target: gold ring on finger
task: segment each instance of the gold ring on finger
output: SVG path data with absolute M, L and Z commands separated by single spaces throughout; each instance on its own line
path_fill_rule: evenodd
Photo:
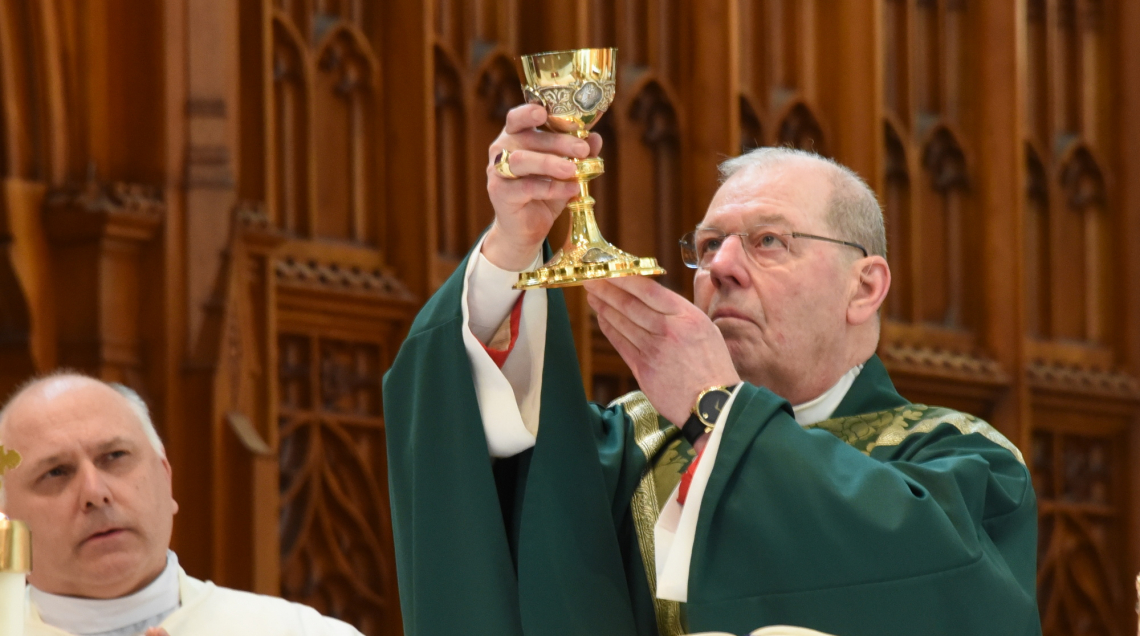
M 520 178 L 512 172 L 509 164 L 510 150 L 504 149 L 495 157 L 494 166 L 498 174 L 504 178 L 512 180 Z

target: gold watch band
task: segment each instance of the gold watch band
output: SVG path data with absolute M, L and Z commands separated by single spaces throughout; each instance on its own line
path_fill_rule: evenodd
M 711 432 L 720 413 L 712 414 L 700 413 L 700 405 L 703 398 L 708 394 L 714 391 L 721 391 L 729 395 L 732 393 L 731 388 L 726 385 L 718 385 L 704 389 L 699 393 L 691 411 L 705 427 L 706 432 Z

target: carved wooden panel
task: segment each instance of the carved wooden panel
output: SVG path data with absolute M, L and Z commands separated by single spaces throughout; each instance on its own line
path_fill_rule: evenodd
M 1099 0 L 1030 1 L 1026 11 L 1028 46 L 1027 133 L 1025 143 L 1028 167 L 1026 241 L 1027 246 L 1026 285 L 1033 317 L 1031 332 L 1040 339 L 1082 342 L 1111 349 L 1118 341 L 1114 320 L 1113 229 L 1115 220 L 1099 146 L 1106 134 L 1105 121 L 1099 115 L 1110 101 L 1100 84 L 1106 67 L 1103 7 Z
M 1127 583 L 1130 577 L 1118 557 L 1123 547 L 1125 524 L 1123 512 L 1122 462 L 1125 456 L 1119 428 L 1101 421 L 1061 416 L 1048 411 L 1038 413 L 1042 425 L 1033 434 L 1032 467 L 1040 514 L 1038 562 L 1038 600 L 1045 634 L 1124 635 L 1132 632 L 1121 627 L 1135 601 Z M 1058 420 L 1069 425 L 1051 431 Z
M 416 300 L 370 250 L 358 248 L 331 250 L 306 242 L 289 242 L 279 251 L 274 266 L 278 298 L 277 377 L 281 553 L 281 595 L 352 623 L 366 635 L 398 632 L 399 612 L 389 510 L 381 382 L 412 316 Z
M 250 134 L 247 152 L 267 155 L 264 167 L 253 161 L 253 180 L 264 178 L 265 188 L 245 187 L 252 197 L 265 197 L 269 222 L 290 239 L 273 257 L 276 348 L 275 431 L 278 471 L 279 585 L 281 596 L 350 622 L 367 634 L 395 633 L 400 626 L 388 511 L 387 474 L 380 391 L 381 376 L 394 354 L 394 343 L 411 319 L 413 296 L 386 264 L 381 249 L 402 240 L 390 238 L 384 185 L 386 164 L 385 137 L 390 117 L 401 118 L 402 112 L 386 113 L 381 33 L 387 31 L 384 6 L 351 0 L 264 0 L 261 13 L 243 5 L 250 53 L 263 41 L 262 64 L 245 66 L 269 87 L 263 98 L 254 86 L 246 89 L 251 102 L 262 101 L 265 136 Z M 460 218 L 441 230 L 456 250 L 469 238 Z M 436 99 L 445 109 L 454 107 L 446 91 Z M 423 213 L 401 210 L 415 222 L 422 222 Z M 462 109 L 453 121 L 460 130 L 466 125 Z M 466 164 L 461 162 L 454 174 L 462 181 Z M 468 197 L 451 201 L 461 208 Z M 250 128 L 263 123 L 250 118 Z
M 965 60 L 963 49 L 966 3 L 942 0 L 888 0 L 884 7 L 885 49 L 883 59 L 885 186 L 884 208 L 888 223 L 891 263 L 897 263 L 902 276 L 893 282 L 887 315 L 895 320 L 966 332 L 979 327 L 977 284 L 978 273 L 972 264 L 981 257 L 976 204 L 970 193 L 970 160 L 958 130 L 964 96 L 962 82 Z M 970 349 L 970 339 L 960 339 L 959 350 Z
M 736 0 L 739 67 L 738 75 L 739 97 L 739 113 L 738 132 L 741 151 L 764 145 L 783 145 L 810 150 L 827 156 L 831 155 L 822 123 L 812 103 L 814 78 L 810 64 L 813 59 L 812 24 L 808 17 L 814 9 L 815 2 L 779 0 L 764 2 L 753 0 Z
M 267 11 L 272 54 L 266 71 L 272 79 L 272 98 L 267 106 L 268 120 L 273 122 L 269 149 L 276 168 L 266 177 L 276 186 L 271 188 L 270 211 L 278 226 L 303 237 L 336 239 L 378 245 L 383 219 L 379 212 L 382 138 L 378 106 L 381 70 L 375 47 L 376 7 L 370 3 L 275 0 Z
M 429 217 L 432 284 L 436 286 L 442 283 L 493 219 L 493 210 L 485 194 L 485 168 L 488 163 L 487 148 L 501 130 L 507 110 L 523 102 L 514 58 L 519 54 L 514 37 L 518 16 L 514 3 L 503 0 L 464 2 L 457 0 L 433 0 L 429 4 L 433 17 L 432 28 L 433 144 L 434 202 L 435 214 Z
M 380 343 L 338 340 L 314 334 L 282 333 L 279 337 L 279 358 L 281 507 L 282 596 L 311 605 L 323 613 L 350 622 L 366 633 L 379 633 L 391 625 L 397 599 L 390 575 L 394 567 L 390 547 L 390 521 L 387 502 L 386 457 L 380 399 L 381 372 L 391 359 Z
M 1136 573 L 1120 566 L 1129 526 L 1123 480 L 1125 424 L 1110 426 L 1090 415 L 1060 415 L 1040 407 L 1062 394 L 1086 406 L 1095 403 L 1134 414 L 1140 387 L 1134 371 L 1121 369 L 1124 322 L 1119 321 L 1123 286 L 1121 243 L 1114 239 L 1123 227 L 1103 154 L 1110 145 L 1109 109 L 1112 99 L 1103 86 L 1109 67 L 1105 4 L 1099 0 L 1031 0 L 1025 8 L 1027 93 L 1023 144 L 1025 156 L 1025 205 L 1023 213 L 1024 279 L 1028 381 L 1034 388 L 1034 470 L 1040 505 L 1039 601 L 1045 634 L 1130 634 L 1136 620 L 1129 610 L 1135 604 L 1126 582 Z

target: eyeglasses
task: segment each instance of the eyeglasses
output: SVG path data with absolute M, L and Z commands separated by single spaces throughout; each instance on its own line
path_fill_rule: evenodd
M 683 262 L 690 268 L 707 268 L 728 237 L 739 236 L 745 251 L 756 264 L 762 266 L 778 265 L 786 261 L 789 256 L 794 239 L 809 239 L 823 241 L 850 247 L 860 250 L 865 258 L 869 252 L 860 244 L 832 238 L 798 232 L 787 232 L 772 226 L 757 226 L 746 232 L 726 233 L 716 228 L 700 228 L 687 234 L 679 241 Z

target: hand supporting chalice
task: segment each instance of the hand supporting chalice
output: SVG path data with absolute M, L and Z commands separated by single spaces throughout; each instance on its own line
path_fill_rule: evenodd
M 542 105 L 547 111 L 546 126 L 554 132 L 572 135 L 584 140 L 613 101 L 615 91 L 616 49 L 607 48 L 550 52 L 522 56 L 523 92 L 528 102 Z M 634 257 L 603 240 L 594 216 L 595 199 L 590 196 L 587 183 L 605 172 L 601 157 L 590 157 L 585 159 L 573 159 L 579 193 L 568 201 L 566 208 L 571 214 L 570 233 L 564 246 L 541 269 L 521 273 L 516 288 L 521 289 L 561 287 L 581 284 L 587 280 L 635 275 L 658 275 L 666 273 L 652 257 Z

